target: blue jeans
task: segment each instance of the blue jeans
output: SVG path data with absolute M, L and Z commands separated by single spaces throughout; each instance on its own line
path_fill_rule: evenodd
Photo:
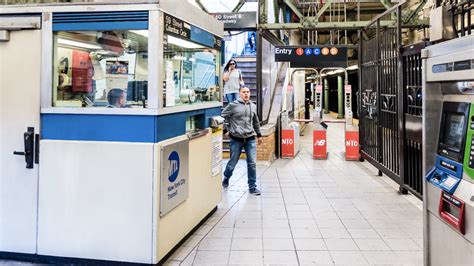
M 225 94 L 227 101 L 228 103 L 229 101 L 229 103 L 234 101 L 238 99 L 238 93 L 227 93 L 229 94 Z
M 245 142 L 242 142 L 231 139 L 230 142 L 230 159 L 226 166 L 224 173 L 225 178 L 230 178 L 232 175 L 235 167 L 239 160 L 241 153 L 243 147 L 246 153 L 247 163 L 248 185 L 250 189 L 256 188 L 256 138 Z

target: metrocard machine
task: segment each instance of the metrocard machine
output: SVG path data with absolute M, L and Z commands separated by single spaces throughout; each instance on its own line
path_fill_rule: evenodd
M 117 0 L 104 3 L 76 3 L 0 6 L 0 254 L 0 258 L 22 258 L 41 262 L 90 264 L 86 260 L 154 264 L 166 260 L 166 256 L 216 210 L 221 198 L 221 180 L 222 130 L 218 117 L 222 106 L 220 90 L 222 24 L 187 1 L 164 0 L 154 1 Z
M 431 46 L 422 51 L 424 88 L 423 107 L 423 167 L 426 179 L 424 190 L 424 257 L 425 265 L 473 265 L 474 261 L 474 36 L 471 35 Z

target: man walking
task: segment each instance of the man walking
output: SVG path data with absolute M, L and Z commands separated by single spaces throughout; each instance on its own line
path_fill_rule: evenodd
M 230 137 L 230 159 L 224 172 L 224 178 L 222 184 L 224 188 L 227 188 L 229 184 L 229 180 L 240 157 L 241 152 L 243 147 L 245 149 L 247 161 L 247 168 L 249 193 L 256 195 L 261 195 L 260 191 L 256 185 L 256 137 L 259 145 L 261 141 L 260 123 L 258 118 L 256 105 L 250 100 L 250 89 L 247 87 L 243 87 L 239 89 L 240 98 L 234 101 L 229 103 L 222 113 L 222 117 L 225 117 L 224 133 Z

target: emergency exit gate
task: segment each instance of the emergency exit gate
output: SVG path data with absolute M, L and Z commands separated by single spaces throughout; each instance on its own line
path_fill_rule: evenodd
M 360 53 L 359 58 L 360 70 L 359 83 L 360 148 L 362 157 L 379 169 L 379 175 L 384 173 L 400 185 L 399 190 L 402 194 L 409 191 L 417 197 L 422 198 L 422 188 L 421 119 L 421 60 L 420 53 L 426 44 L 419 44 L 401 48 L 401 27 L 400 22 L 397 28 L 381 28 L 379 24 L 381 17 L 361 34 L 366 36 L 372 34 L 372 38 L 362 38 L 359 49 Z

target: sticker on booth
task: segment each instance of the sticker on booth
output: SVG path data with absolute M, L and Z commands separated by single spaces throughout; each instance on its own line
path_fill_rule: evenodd
M 161 178 L 160 189 L 161 193 L 160 198 L 160 216 L 163 216 L 169 212 L 188 198 L 189 190 L 188 182 L 189 178 L 189 140 L 185 139 L 180 141 L 165 145 L 161 149 Z

